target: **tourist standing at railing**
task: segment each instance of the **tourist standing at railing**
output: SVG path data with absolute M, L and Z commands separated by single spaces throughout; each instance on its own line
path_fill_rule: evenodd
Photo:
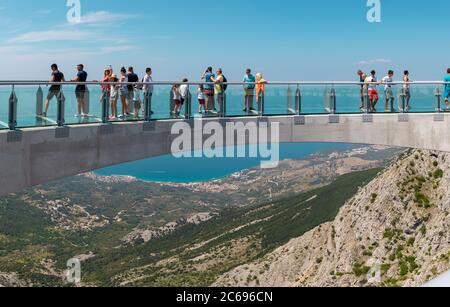
M 368 92 L 369 96 L 370 106 L 369 112 L 376 112 L 376 106 L 378 102 L 379 98 L 377 87 L 378 80 L 377 79 L 375 70 L 371 71 L 371 76 L 367 77 L 365 81 L 368 87 Z
M 173 115 L 178 116 L 179 116 L 181 107 L 182 106 L 180 90 L 180 85 L 178 84 L 176 84 L 172 86 L 172 93 L 174 104 L 174 109 L 172 112 Z
M 75 94 L 77 102 L 77 112 L 76 117 L 83 117 L 88 116 L 88 114 L 86 102 L 86 96 L 87 86 L 84 84 L 77 84 L 75 90 Z M 77 64 L 77 74 L 75 78 L 70 81 L 77 82 L 86 82 L 87 80 L 88 75 L 84 70 L 84 66 L 83 64 L 79 64 L 78 66 Z
M 260 100 L 265 94 L 265 86 L 267 83 L 268 82 L 264 79 L 262 74 L 261 73 L 257 73 L 256 76 L 256 101 L 258 105 Z
M 216 72 L 216 77 L 211 79 L 214 83 L 214 93 L 216 97 L 216 100 L 221 112 L 223 112 L 224 94 L 224 89 L 225 91 L 224 84 L 223 85 L 225 78 L 224 80 L 223 70 L 219 67 Z M 217 113 L 217 109 L 213 109 L 213 113 Z
M 120 92 L 121 106 L 122 110 L 121 111 L 121 115 L 119 115 L 119 118 L 125 118 L 129 113 L 126 100 L 127 98 L 127 94 L 128 90 L 127 89 L 128 85 L 126 84 L 128 81 L 127 73 L 125 67 L 121 67 L 121 75 L 119 80 L 120 86 Z
M 204 90 L 204 85 L 202 84 L 201 83 L 198 87 L 197 91 L 197 95 L 199 106 L 199 114 L 206 114 L 207 112 L 206 106 L 206 102 Z
M 385 112 L 395 112 L 394 107 L 395 97 L 393 93 L 392 87 L 394 72 L 395 71 L 389 70 L 388 75 L 386 76 L 382 79 L 381 83 L 385 85 L 384 94 L 385 92 Z M 390 110 L 389 107 L 389 102 L 390 104 Z
M 359 82 L 361 83 L 360 98 L 360 111 L 363 112 L 364 112 L 365 106 L 364 107 L 365 95 L 365 90 L 364 92 L 365 87 L 364 83 L 367 77 L 368 77 L 362 70 L 358 70 L 357 73 L 357 74 L 359 77 Z
M 104 84 L 110 82 L 111 76 L 112 74 L 110 69 L 109 68 L 105 68 L 103 77 L 101 81 L 102 82 L 100 86 L 101 86 L 102 92 L 100 99 L 100 102 L 103 102 L 105 96 L 109 96 L 111 88 L 109 84 Z
M 47 117 L 50 102 L 54 97 L 58 98 L 57 97 L 61 91 L 61 85 L 56 85 L 54 84 L 50 86 L 46 101 L 45 108 L 45 110 L 43 114 L 43 117 Z M 52 72 L 51 77 L 48 82 L 56 83 L 61 82 L 65 82 L 64 74 L 58 70 L 58 68 L 57 64 L 52 64 L 51 67 Z
M 116 120 L 118 116 L 118 112 L 117 103 L 119 95 L 119 91 L 120 85 L 118 82 L 119 80 L 115 74 L 114 73 L 111 75 L 110 82 L 111 82 L 115 83 L 110 85 L 110 97 L 111 113 L 110 120 Z
M 128 116 L 130 112 L 131 113 L 134 108 L 135 100 L 135 85 L 133 84 L 128 84 L 127 87 L 127 95 L 126 100 L 127 104 L 127 108 Z M 134 83 L 140 82 L 139 81 L 139 77 L 134 72 L 134 68 L 130 66 L 128 69 L 127 80 L 127 82 Z
M 446 83 L 444 86 L 444 97 L 447 111 L 450 111 L 450 101 L 449 103 L 450 95 L 450 68 L 447 69 L 447 74 L 444 78 L 444 82 Z
M 411 82 L 410 77 L 409 71 L 405 70 L 404 72 L 403 81 L 404 82 L 403 87 L 403 94 L 405 98 L 406 102 L 406 106 L 404 111 L 408 112 L 410 109 L 410 102 L 411 98 L 410 85 L 409 83 Z
M 141 84 L 136 84 L 134 85 L 133 100 L 134 112 L 134 116 L 137 120 L 139 118 L 139 114 L 140 110 L 142 107 L 141 92 L 143 88 L 143 85 Z
M 190 82 L 186 78 L 181 81 L 184 83 L 180 85 L 181 105 L 182 104 L 183 106 L 186 101 L 187 101 L 189 93 L 189 87 L 187 83 Z
M 254 111 L 253 104 L 254 96 L 255 84 L 256 80 L 255 76 L 251 74 L 251 69 L 247 69 L 245 75 L 243 79 L 244 85 L 244 112 L 250 111 Z
M 201 77 L 201 80 L 205 80 L 204 90 L 206 97 L 206 107 L 208 111 L 216 111 L 214 93 L 214 86 L 213 81 L 215 77 L 215 74 L 213 73 L 213 69 L 212 67 L 208 67 L 205 72 Z
M 154 87 L 152 83 L 153 82 L 152 75 L 152 69 L 147 67 L 146 72 L 146 73 L 142 80 L 143 84 L 143 85 L 144 105 L 149 106 L 152 99 Z M 153 114 L 154 113 L 150 110 L 149 114 Z

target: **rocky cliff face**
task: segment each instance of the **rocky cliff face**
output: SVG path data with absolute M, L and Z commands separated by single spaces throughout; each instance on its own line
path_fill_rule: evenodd
M 421 151 L 411 151 L 401 157 L 369 184 L 363 188 L 342 208 L 335 221 L 323 225 L 294 240 L 258 261 L 238 268 L 220 277 L 214 285 L 233 286 L 419 286 L 441 273 L 450 269 L 450 154 Z

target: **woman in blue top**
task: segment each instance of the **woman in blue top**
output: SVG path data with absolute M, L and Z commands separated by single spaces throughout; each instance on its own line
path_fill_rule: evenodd
M 446 106 L 447 110 L 450 110 L 450 101 L 449 103 L 450 95 L 450 68 L 447 69 L 447 74 L 444 79 L 444 82 L 446 82 L 445 86 L 444 95 Z
M 212 112 L 216 111 L 215 103 L 214 88 L 214 84 L 215 74 L 213 73 L 213 69 L 212 67 L 208 67 L 205 72 L 201 77 L 202 80 L 205 80 L 204 89 L 204 93 L 206 97 L 206 110 Z

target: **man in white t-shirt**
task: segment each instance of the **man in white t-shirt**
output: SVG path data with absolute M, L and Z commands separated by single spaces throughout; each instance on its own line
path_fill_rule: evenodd
M 374 70 L 370 73 L 372 74 L 366 78 L 365 83 L 367 84 L 370 104 L 370 112 L 376 112 L 375 108 L 378 102 L 379 98 L 377 87 L 377 85 L 378 81 L 376 76 L 376 72 Z
M 385 85 L 384 94 L 385 92 L 385 112 L 395 112 L 394 107 L 395 97 L 393 93 L 392 85 L 393 81 L 394 71 L 390 70 L 389 69 L 388 75 L 383 78 L 381 82 L 381 83 Z M 390 104 L 390 110 L 389 107 L 389 102 Z
M 148 117 L 153 114 L 153 111 L 151 111 L 151 101 L 153 93 L 154 87 L 152 83 L 153 82 L 152 75 L 152 71 L 151 67 L 146 69 L 146 74 L 142 80 L 143 84 L 144 100 L 144 116 L 146 120 L 150 119 Z M 146 109 L 146 106 L 148 106 L 149 110 Z
M 183 82 L 180 86 L 179 90 L 181 97 L 181 103 L 183 106 L 186 101 L 187 101 L 189 93 L 189 85 L 186 83 L 190 82 L 186 78 L 181 81 Z

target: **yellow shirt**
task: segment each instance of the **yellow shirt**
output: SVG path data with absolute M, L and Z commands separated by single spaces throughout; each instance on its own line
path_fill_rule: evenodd
M 218 77 L 217 75 L 216 82 L 219 82 L 215 84 L 215 94 L 219 94 L 223 92 L 222 84 L 220 83 L 223 83 L 224 77 L 223 79 L 223 75 L 219 75 Z

